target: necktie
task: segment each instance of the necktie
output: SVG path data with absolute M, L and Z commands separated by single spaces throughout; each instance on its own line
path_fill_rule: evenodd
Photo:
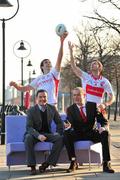
M 80 107 L 80 114 L 82 118 L 83 122 L 87 122 L 87 118 L 83 110 L 83 107 Z

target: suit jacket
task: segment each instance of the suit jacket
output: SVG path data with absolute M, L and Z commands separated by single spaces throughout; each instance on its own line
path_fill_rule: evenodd
M 67 117 L 71 124 L 73 129 L 78 132 L 82 132 L 80 133 L 84 132 L 82 133 L 88 132 L 95 128 L 95 119 L 92 120 L 88 119 L 87 120 L 86 124 L 82 119 L 81 114 L 80 116 L 80 112 L 76 104 L 73 104 L 67 108 Z M 106 123 L 102 122 L 102 118 L 101 120 L 101 124 L 102 126 L 106 125 Z M 91 112 L 92 114 L 92 111 Z
M 29 109 L 27 115 L 26 132 L 25 134 L 30 134 L 34 136 L 35 138 L 39 138 L 38 137 L 40 133 L 40 131 L 42 127 L 42 119 L 41 115 L 40 110 L 37 104 L 35 106 Z M 63 124 L 59 114 L 55 107 L 51 105 L 47 104 L 46 106 L 47 114 L 47 120 L 50 133 L 51 131 L 51 123 L 53 119 L 56 125 L 56 131 L 60 134 L 64 133 L 63 132 Z

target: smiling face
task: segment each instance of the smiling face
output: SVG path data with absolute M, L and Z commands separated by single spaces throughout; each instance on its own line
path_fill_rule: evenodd
M 41 62 L 40 66 L 41 70 L 43 73 L 43 74 L 47 73 L 51 70 L 52 66 L 52 65 L 49 59 L 45 59 Z
M 46 105 L 48 97 L 47 92 L 39 92 L 36 97 L 36 100 L 38 104 L 42 106 Z

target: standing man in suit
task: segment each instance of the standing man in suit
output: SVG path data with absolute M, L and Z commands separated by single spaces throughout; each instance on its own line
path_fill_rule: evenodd
M 111 158 L 110 157 L 110 135 L 108 129 L 108 123 L 107 119 L 103 118 L 100 112 L 99 123 L 100 123 L 98 129 L 94 128 L 95 122 L 94 120 L 94 124 L 92 120 L 92 123 L 86 116 L 85 97 L 85 93 L 83 89 L 79 87 L 78 87 L 73 90 L 73 99 L 74 103 L 69 107 L 68 106 L 67 111 L 68 123 L 64 123 L 67 129 L 64 133 L 64 141 L 68 154 L 69 159 L 71 162 L 69 169 L 68 168 L 67 172 L 71 172 L 77 169 L 78 168 L 77 161 L 75 153 L 74 144 L 75 141 L 84 140 L 90 140 L 96 143 L 99 142 L 101 142 L 102 146 L 103 158 L 103 172 L 112 173 L 114 173 L 114 171 L 111 167 L 110 162 Z M 92 111 L 90 112 L 93 112 L 93 110 L 91 109 Z
M 34 147 L 37 142 L 52 142 L 53 144 L 50 154 L 45 162 L 39 167 L 39 170 L 41 173 L 45 171 L 48 166 L 51 165 L 55 166 L 57 162 L 59 155 L 63 146 L 63 137 L 61 136 L 63 132 L 63 124 L 57 111 L 55 107 L 56 106 L 54 106 L 47 104 L 47 91 L 43 90 L 38 90 L 36 96 L 36 98 L 37 104 L 33 107 L 28 110 L 27 119 L 26 131 L 24 140 L 26 152 L 27 163 L 28 167 L 31 167 L 31 175 L 35 175 L 36 173 L 36 161 L 35 156 Z M 51 128 L 51 123 L 53 119 L 55 123 L 57 131 L 55 134 L 52 133 Z

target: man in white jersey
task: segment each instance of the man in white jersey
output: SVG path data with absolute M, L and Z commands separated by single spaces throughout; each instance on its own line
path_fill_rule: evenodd
M 58 55 L 56 64 L 54 68 L 53 69 L 51 63 L 49 59 L 45 59 L 41 62 L 40 66 L 41 70 L 43 73 L 43 75 L 40 75 L 29 84 L 25 86 L 20 85 L 13 81 L 10 82 L 10 86 L 14 86 L 17 90 L 22 91 L 29 91 L 35 89 L 40 90 L 38 89 L 43 89 L 47 91 L 48 95 L 48 103 L 54 105 L 57 103 L 58 85 L 59 84 L 60 72 L 61 65 L 63 54 L 63 47 L 64 41 L 68 34 L 68 32 L 65 32 L 60 38 L 60 47 Z
M 81 78 L 82 82 L 82 86 L 85 90 L 86 94 L 86 102 L 87 100 L 86 108 L 89 110 L 87 116 L 91 115 L 91 119 L 92 118 L 96 117 L 95 116 L 95 112 L 96 113 L 94 110 L 93 116 L 94 115 L 93 117 L 92 117 L 91 108 L 92 108 L 95 110 L 95 106 L 96 106 L 97 106 L 98 110 L 102 112 L 105 108 L 113 103 L 115 99 L 111 84 L 110 84 L 109 80 L 102 76 L 101 74 L 103 67 L 100 61 L 96 60 L 94 60 L 91 64 L 90 71 L 91 71 L 89 75 L 88 73 L 83 71 L 75 65 L 74 60 L 73 53 L 73 49 L 74 45 L 70 42 L 68 42 L 68 44 L 70 52 L 71 68 L 72 66 L 73 71 L 76 75 L 77 77 Z M 108 99 L 106 102 L 103 102 L 103 97 L 105 92 L 107 93 L 109 98 Z M 92 107 L 90 106 L 94 106 L 94 107 Z M 89 118 L 90 120 L 90 117 Z
M 90 70 L 90 74 L 87 74 L 89 73 L 83 71 L 75 65 L 74 61 L 73 52 L 74 45 L 70 42 L 68 42 L 68 44 L 70 52 L 71 67 L 72 67 L 74 73 L 75 73 L 77 77 L 81 78 L 82 82 L 82 86 L 84 89 L 86 93 L 86 111 L 87 117 L 90 121 L 94 123 L 94 119 L 97 118 L 97 121 L 100 121 L 100 119 L 105 119 L 106 121 L 106 113 L 105 108 L 110 105 L 114 102 L 115 98 L 110 82 L 104 77 L 101 74 L 103 67 L 100 61 L 96 60 L 94 60 L 91 64 Z M 108 95 L 108 98 L 106 102 L 103 102 L 103 98 L 105 91 Z M 103 128 L 104 130 L 104 127 Z

